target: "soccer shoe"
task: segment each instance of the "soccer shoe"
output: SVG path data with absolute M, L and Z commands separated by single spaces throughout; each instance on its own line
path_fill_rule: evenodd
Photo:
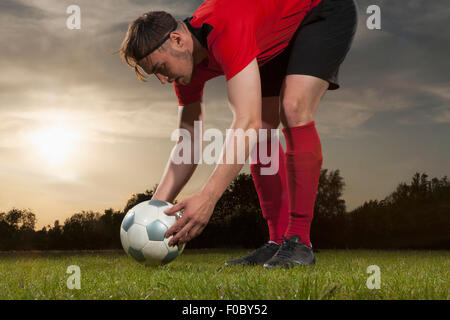
M 284 240 L 281 244 L 280 248 L 274 256 L 264 264 L 264 268 L 268 269 L 275 267 L 283 267 L 288 268 L 293 267 L 297 265 L 311 265 L 315 264 L 315 257 L 313 253 L 312 247 L 308 247 L 300 242 L 300 236 L 294 235 L 287 239 L 283 236 Z
M 243 265 L 262 265 L 274 256 L 274 254 L 278 251 L 280 247 L 277 243 L 273 242 L 268 242 L 263 246 L 253 251 L 244 257 L 229 261 L 225 263 L 226 266 Z

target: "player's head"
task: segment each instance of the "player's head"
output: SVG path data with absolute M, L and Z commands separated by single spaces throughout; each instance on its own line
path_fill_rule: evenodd
M 186 84 L 191 83 L 194 66 L 192 53 L 193 51 L 193 43 L 191 34 L 184 23 L 178 22 L 169 14 L 163 11 L 154 11 L 146 13 L 139 17 L 128 26 L 127 34 L 119 50 L 121 57 L 130 67 L 134 69 L 138 78 L 142 81 L 146 81 L 146 77 L 141 70 L 148 74 L 154 74 L 163 83 L 176 81 L 181 84 Z

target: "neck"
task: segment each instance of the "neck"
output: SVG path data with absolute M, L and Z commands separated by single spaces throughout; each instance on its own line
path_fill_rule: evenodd
M 196 65 L 203 61 L 207 56 L 207 54 L 205 50 L 202 46 L 201 44 L 196 37 L 192 34 L 191 35 L 193 42 L 193 59 L 194 65 Z

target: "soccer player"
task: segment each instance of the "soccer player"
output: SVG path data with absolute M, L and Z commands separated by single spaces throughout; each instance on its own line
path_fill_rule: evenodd
M 339 89 L 338 71 L 352 43 L 357 23 L 357 11 L 354 0 L 207 0 L 185 21 L 176 21 L 169 13 L 158 11 L 145 13 L 130 24 L 120 50 L 121 57 L 136 73 L 140 80 L 145 81 L 147 75 L 154 74 L 162 84 L 173 83 L 180 107 L 179 128 L 187 129 L 194 136 L 194 121 L 203 121 L 204 107 L 202 97 L 205 81 L 225 74 L 229 106 L 233 114 L 231 129 L 254 130 L 277 129 L 281 120 L 286 144 L 286 153 L 278 142 L 278 157 L 271 157 L 271 161 L 277 161 L 279 170 L 273 175 L 263 175 L 260 170 L 272 164 L 262 164 L 259 158 L 250 167 L 263 215 L 269 226 L 270 242 L 240 259 L 229 261 L 225 265 L 262 265 L 266 268 L 315 264 L 310 237 L 310 229 L 322 162 L 321 144 L 316 128 L 314 119 L 319 103 L 326 91 Z M 242 168 L 243 164 L 219 163 L 201 190 L 179 202 L 165 213 L 172 214 L 184 208 L 183 216 L 166 232 L 166 237 L 174 236 L 169 244 L 185 243 L 200 234 L 207 224 L 220 197 Z M 169 159 L 162 178 L 153 198 L 172 202 L 193 174 L 197 164 L 175 164 Z M 273 143 L 269 134 L 267 139 L 257 141 L 257 147 Z M 223 150 L 223 156 L 234 147 L 228 138 Z M 252 145 L 246 141 L 245 150 L 247 159 Z

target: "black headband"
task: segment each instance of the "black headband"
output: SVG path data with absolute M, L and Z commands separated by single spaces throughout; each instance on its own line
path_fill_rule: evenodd
M 165 37 L 157 43 L 154 47 L 147 51 L 140 57 L 136 57 L 136 60 L 137 62 L 141 60 L 149 55 L 155 51 L 168 39 L 169 39 L 171 33 L 177 29 L 178 25 L 178 24 L 175 20 L 175 24 Z

